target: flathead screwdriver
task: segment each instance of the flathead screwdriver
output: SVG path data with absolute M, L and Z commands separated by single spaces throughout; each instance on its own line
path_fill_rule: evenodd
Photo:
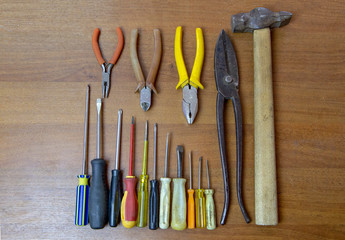
M 195 212 L 194 195 L 194 191 L 192 185 L 192 152 L 190 152 L 189 155 L 189 164 L 190 182 L 190 186 L 188 190 L 187 189 L 188 197 L 188 228 L 190 229 L 194 229 L 195 227 Z
M 148 202 L 148 185 L 147 164 L 147 160 L 148 140 L 148 121 L 146 121 L 145 130 L 145 137 L 143 155 L 143 160 L 142 173 L 139 178 L 139 182 L 138 201 L 138 212 L 137 227 L 146 227 L 147 223 Z
M 169 133 L 167 133 L 166 145 L 165 158 L 165 171 L 164 178 L 160 178 L 161 184 L 160 198 L 159 215 L 159 227 L 162 229 L 166 229 L 169 227 L 170 215 L 170 194 L 171 196 L 170 186 L 171 178 L 167 177 L 168 168 L 169 148 Z
M 92 174 L 90 190 L 89 203 L 89 219 L 91 228 L 96 229 L 100 229 L 104 227 L 107 222 L 108 218 L 108 210 L 109 192 L 106 179 L 106 163 L 102 156 L 102 101 L 99 97 L 97 100 L 97 138 L 96 159 L 91 161 L 92 167 Z
M 158 229 L 159 223 L 159 183 L 157 179 L 156 180 L 157 164 L 157 123 L 155 123 L 154 128 L 154 152 L 153 156 L 154 160 L 153 169 L 153 178 L 150 182 L 150 191 L 149 210 L 149 229 L 154 230 Z
M 119 224 L 120 220 L 120 216 L 121 202 L 123 193 L 122 188 L 122 177 L 121 170 L 119 170 L 120 147 L 121 135 L 122 112 L 122 109 L 119 109 L 118 113 L 117 136 L 116 145 L 115 168 L 112 172 L 112 176 L 111 183 L 109 198 L 109 224 L 111 227 L 115 227 Z
M 206 201 L 206 224 L 206 228 L 209 230 L 214 230 L 216 227 L 215 207 L 214 202 L 213 195 L 214 191 L 210 187 L 209 169 L 208 160 L 207 161 L 207 175 L 208 189 L 205 189 Z
M 75 221 L 75 225 L 82 226 L 87 225 L 88 221 L 88 206 L 89 190 L 89 186 L 88 182 L 90 177 L 87 173 L 88 145 L 89 111 L 90 88 L 89 84 L 87 87 L 85 106 L 85 110 L 84 131 L 83 154 L 83 161 L 82 174 L 78 176 L 79 180 L 79 184 L 76 191 L 76 200 Z
M 204 189 L 201 188 L 201 171 L 202 157 L 200 157 L 199 160 L 199 189 L 197 189 L 195 190 L 196 194 L 195 200 L 196 216 L 196 227 L 199 228 L 205 228 L 205 202 Z

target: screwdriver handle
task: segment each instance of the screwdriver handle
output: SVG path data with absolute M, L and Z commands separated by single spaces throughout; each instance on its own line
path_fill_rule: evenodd
M 195 227 L 195 212 L 194 195 L 194 191 L 193 189 L 189 189 L 187 190 L 188 196 L 188 228 L 190 229 L 194 229 Z
M 214 230 L 216 227 L 215 206 L 213 197 L 213 193 L 214 193 L 213 189 L 205 189 L 204 194 L 205 192 L 206 198 L 206 208 L 206 228 L 209 230 Z
M 205 215 L 205 202 L 204 189 L 197 189 L 195 190 L 196 194 L 195 200 L 196 216 L 196 227 L 199 228 L 205 228 L 205 220 L 206 222 Z
M 160 201 L 159 220 L 159 227 L 162 229 L 166 229 L 169 227 L 170 209 L 170 194 L 171 196 L 170 186 L 171 178 L 162 178 L 160 179 L 161 183 Z
M 138 202 L 138 212 L 137 227 L 145 227 L 147 224 L 147 220 L 148 200 L 148 175 L 140 175 L 139 180 Z
M 186 194 L 185 187 L 186 179 L 182 178 L 175 178 L 173 179 L 174 187 L 173 191 L 172 208 L 172 216 L 171 225 L 174 230 L 184 230 L 186 227 L 186 215 L 187 211 L 186 206 Z
M 78 175 L 79 181 L 79 185 L 77 186 L 76 193 L 76 199 L 75 220 L 75 225 L 82 226 L 84 226 L 88 224 L 88 205 L 89 191 L 89 187 L 88 183 L 90 176 L 86 175 Z
M 127 228 L 131 228 L 136 225 L 138 210 L 138 202 L 136 192 L 136 184 L 137 180 L 135 176 L 127 176 L 124 180 L 126 190 L 123 197 L 121 205 L 121 218 L 123 226 Z
M 150 208 L 149 215 L 149 229 L 154 230 L 155 230 L 158 228 L 159 224 L 159 184 L 158 180 L 155 179 L 150 181 L 150 193 L 149 210 Z
M 91 161 L 92 167 L 92 174 L 90 190 L 89 203 L 89 219 L 91 228 L 95 229 L 99 229 L 103 228 L 106 224 L 108 219 L 108 208 L 109 192 L 106 179 L 106 164 L 105 160 L 101 159 L 95 159 Z
M 112 175 L 110 191 L 109 198 L 109 224 L 111 227 L 115 227 L 119 224 L 120 220 L 120 216 L 121 202 L 123 193 L 121 180 L 122 178 L 121 170 L 115 169 L 113 170 L 112 171 Z

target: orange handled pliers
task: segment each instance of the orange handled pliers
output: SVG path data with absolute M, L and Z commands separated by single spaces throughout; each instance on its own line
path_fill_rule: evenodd
M 102 56 L 98 41 L 100 33 L 100 29 L 96 28 L 93 33 L 92 42 L 92 47 L 98 62 L 101 65 L 103 73 L 102 82 L 102 94 L 103 98 L 108 97 L 110 85 L 110 74 L 113 66 L 114 66 L 118 59 L 122 51 L 124 44 L 124 39 L 122 31 L 120 27 L 116 28 L 118 40 L 117 47 L 111 60 L 107 64 L 106 62 Z

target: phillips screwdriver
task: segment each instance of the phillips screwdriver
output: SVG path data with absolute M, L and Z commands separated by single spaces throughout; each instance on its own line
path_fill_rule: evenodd
M 174 187 L 173 191 L 172 208 L 172 216 L 171 225 L 174 230 L 184 230 L 186 227 L 186 196 L 185 187 L 186 179 L 182 178 L 183 166 L 183 146 L 179 145 L 177 147 L 177 178 L 173 178 Z
M 190 229 L 194 229 L 195 227 L 195 212 L 194 195 L 194 191 L 192 187 L 192 167 L 191 163 L 192 155 L 191 157 L 192 153 L 191 151 L 189 154 L 189 164 L 190 182 L 190 188 L 187 190 L 188 194 L 188 228 Z
M 143 158 L 142 173 L 139 178 L 139 182 L 138 203 L 138 212 L 137 227 L 145 227 L 147 224 L 148 199 L 148 185 L 147 164 L 147 158 L 148 138 L 148 121 L 146 121 L 145 130 L 145 137 L 143 154 Z
M 125 192 L 122 200 L 121 207 L 121 218 L 123 226 L 127 228 L 132 228 L 135 224 L 137 219 L 138 209 L 138 202 L 136 192 L 136 184 L 137 180 L 135 176 L 133 174 L 133 155 L 134 133 L 134 125 L 133 116 L 132 118 L 131 126 L 130 141 L 130 148 L 129 169 L 129 173 L 124 180 L 125 186 Z
M 87 89 L 85 105 L 85 112 L 84 131 L 83 154 L 83 159 L 82 174 L 78 176 L 79 180 L 79 184 L 76 190 L 76 199 L 75 220 L 75 225 L 82 226 L 87 225 L 88 221 L 88 207 L 89 187 L 88 182 L 90 177 L 87 173 L 87 164 L 88 142 L 89 111 L 90 87 L 88 84 Z
M 149 210 L 150 208 L 149 215 L 149 229 L 154 230 L 158 229 L 159 221 L 159 191 L 158 193 L 159 184 L 158 180 L 156 179 L 157 151 L 157 123 L 155 123 L 154 128 L 154 152 L 153 159 L 154 157 L 153 168 L 153 178 L 150 182 L 150 193 Z
M 214 230 L 216 227 L 215 208 L 213 196 L 214 190 L 210 188 L 209 170 L 208 159 L 207 161 L 207 175 L 208 189 L 205 189 L 206 201 L 206 224 L 206 228 L 209 230 Z
M 196 194 L 195 200 L 196 216 L 196 227 L 199 228 L 205 228 L 205 200 L 204 191 L 205 190 L 201 189 L 201 169 L 202 157 L 200 157 L 199 160 L 199 189 L 195 190 Z
M 162 229 L 166 229 L 169 227 L 170 209 L 170 186 L 171 178 L 167 177 L 169 150 L 169 133 L 167 133 L 166 147 L 165 156 L 165 173 L 164 178 L 160 178 L 161 184 L 160 200 L 159 221 L 159 227 Z
M 102 101 L 99 97 L 97 100 L 97 140 L 96 159 L 91 161 L 92 167 L 92 174 L 90 190 L 89 203 L 89 219 L 91 228 L 95 229 L 99 229 L 104 227 L 107 222 L 108 218 L 108 208 L 109 192 L 106 180 L 106 163 L 102 156 Z
M 120 220 L 120 214 L 122 195 L 123 194 L 122 187 L 122 177 L 121 170 L 119 170 L 120 145 L 121 137 L 121 131 L 122 113 L 122 109 L 119 109 L 118 114 L 117 134 L 116 147 L 115 164 L 115 168 L 112 172 L 112 176 L 111 183 L 109 198 L 109 224 L 111 227 L 115 227 L 119 224 Z

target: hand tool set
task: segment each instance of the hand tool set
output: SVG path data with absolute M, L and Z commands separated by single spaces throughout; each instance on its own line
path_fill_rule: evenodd
M 118 110 L 115 167 L 111 172 L 111 182 L 109 190 L 106 171 L 106 162 L 103 158 L 102 99 L 98 97 L 96 104 L 97 114 L 97 127 L 96 158 L 91 161 L 92 169 L 91 181 L 89 188 L 88 161 L 88 143 L 90 87 L 88 84 L 86 93 L 82 174 L 78 175 L 79 181 L 76 192 L 75 225 L 84 226 L 89 222 L 92 229 L 101 229 L 109 222 L 110 227 L 117 227 L 120 223 L 127 228 L 137 227 L 142 228 L 147 227 L 147 218 L 149 218 L 149 230 L 172 228 L 176 230 L 203 228 L 213 231 L 216 227 L 216 210 L 213 196 L 215 191 L 210 188 L 209 162 L 206 160 L 207 174 L 207 189 L 202 189 L 202 157 L 199 158 L 199 169 L 198 189 L 193 189 L 192 175 L 192 152 L 189 152 L 189 188 L 185 189 L 187 179 L 183 178 L 183 166 L 184 148 L 181 144 L 177 146 L 177 175 L 172 180 L 173 184 L 172 197 L 170 188 L 171 180 L 168 176 L 169 154 L 169 139 L 171 135 L 167 133 L 165 152 L 164 177 L 157 181 L 157 144 L 158 124 L 154 123 L 153 156 L 153 172 L 149 192 L 148 187 L 149 176 L 147 172 L 148 158 L 149 125 L 147 120 L 145 126 L 145 135 L 142 164 L 142 171 L 139 177 L 137 193 L 137 179 L 134 173 L 134 116 L 131 120 L 129 164 L 128 175 L 123 179 L 119 165 L 120 161 L 121 129 L 123 110 Z M 288 12 L 273 12 L 265 8 L 256 8 L 248 13 L 242 13 L 231 16 L 232 32 L 252 32 L 254 37 L 254 116 L 255 162 L 255 221 L 257 225 L 278 225 L 274 128 L 272 81 L 272 67 L 270 37 L 270 29 L 285 26 L 290 22 L 292 14 Z M 246 223 L 251 221 L 244 204 L 242 193 L 243 149 L 242 110 L 239 93 L 239 79 L 237 59 L 235 50 L 228 35 L 222 30 L 215 45 L 214 60 L 214 72 L 217 91 L 216 112 L 218 139 L 224 186 L 224 203 L 220 224 L 225 225 L 230 204 L 230 188 L 224 122 L 225 103 L 231 99 L 234 111 L 236 131 L 236 187 L 239 206 Z M 178 26 L 175 35 L 175 57 L 179 80 L 176 89 L 182 88 L 183 99 L 182 103 L 183 111 L 188 124 L 193 124 L 198 111 L 197 89 L 204 89 L 200 79 L 204 58 L 204 38 L 201 28 L 196 28 L 196 54 L 192 72 L 189 78 L 184 61 L 182 50 L 182 27 Z M 130 56 L 137 83 L 136 92 L 140 92 L 140 106 L 146 112 L 151 108 L 151 91 L 158 94 L 154 85 L 158 72 L 162 54 L 162 40 L 160 30 L 154 28 L 154 51 L 152 63 L 146 81 L 140 65 L 137 52 L 138 28 L 131 31 L 130 46 Z M 110 76 L 112 68 L 120 57 L 124 44 L 124 37 L 121 29 L 117 27 L 118 44 L 112 59 L 107 63 L 103 58 L 98 42 L 100 31 L 97 27 L 92 35 L 92 49 L 103 71 L 102 86 L 102 98 L 108 98 L 110 87 Z M 125 186 L 123 193 L 123 182 Z

